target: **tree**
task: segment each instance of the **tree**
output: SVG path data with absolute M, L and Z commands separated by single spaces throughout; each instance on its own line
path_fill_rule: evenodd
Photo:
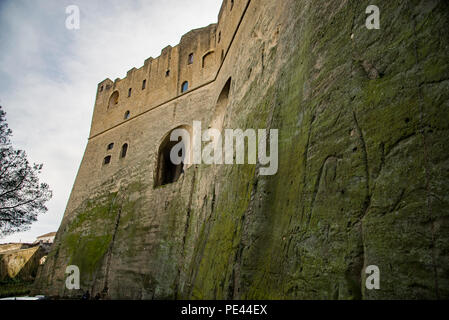
M 40 183 L 38 176 L 41 172 L 43 164 L 29 164 L 25 151 L 13 149 L 10 139 L 12 133 L 6 121 L 6 114 L 0 105 L 0 238 L 16 232 L 28 230 L 33 222 L 37 221 L 38 214 L 44 213 L 48 210 L 45 204 L 52 196 L 52 192 L 46 183 Z

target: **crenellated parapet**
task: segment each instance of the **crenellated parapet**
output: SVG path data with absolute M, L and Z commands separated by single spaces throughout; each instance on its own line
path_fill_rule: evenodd
M 139 115 L 162 105 L 209 83 L 215 80 L 234 36 L 246 5 L 247 1 L 241 1 L 225 0 L 221 8 L 217 24 L 212 24 L 206 27 L 193 30 L 182 36 L 179 44 L 173 47 L 169 46 L 163 48 L 159 57 L 146 59 L 143 66 L 139 68 L 132 68 L 123 79 L 118 78 L 114 80 L 106 79 L 98 84 L 97 94 L 91 128 L 90 139 Z

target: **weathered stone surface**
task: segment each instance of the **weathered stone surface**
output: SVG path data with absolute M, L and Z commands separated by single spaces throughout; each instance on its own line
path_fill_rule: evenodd
M 26 249 L 11 250 L 0 253 L 0 281 L 2 282 L 7 281 L 12 279 L 24 281 L 30 281 L 34 280 L 42 257 L 46 254 L 45 250 L 39 246 L 36 246 Z
M 447 140 L 449 117 L 449 40 L 445 31 L 449 22 L 449 7 L 446 1 L 377 1 L 381 14 L 381 30 L 368 30 L 365 25 L 367 1 L 250 0 L 236 1 L 232 12 L 225 0 L 217 24 L 192 34 L 175 49 L 165 49 L 160 58 L 148 60 L 144 66 L 115 83 L 107 79 L 100 84 L 118 89 L 123 100 L 112 111 L 107 108 L 112 89 L 98 92 L 90 138 L 56 242 L 36 282 L 36 292 L 57 296 L 73 297 L 86 290 L 107 298 L 142 299 L 380 299 L 449 298 L 449 156 Z M 197 120 L 207 124 L 214 120 L 215 104 L 223 87 L 231 76 L 232 82 L 224 123 L 225 128 L 279 128 L 279 172 L 273 176 L 261 176 L 257 165 L 201 165 L 189 167 L 176 183 L 155 188 L 153 183 L 159 145 L 172 128 Z M 80 266 L 82 291 L 65 290 L 65 267 L 72 264 Z M 377 264 L 381 273 L 381 290 L 365 290 L 365 267 Z M 197 58 L 212 49 L 215 53 L 215 64 L 206 72 L 201 70 L 199 58 L 188 70 L 187 57 L 193 50 Z M 102 166 L 107 144 L 115 142 L 111 165 Z M 123 143 L 130 143 L 127 158 L 119 159 L 118 150 Z M 192 90 L 180 96 L 180 85 L 188 76 Z M 150 87 L 143 92 L 139 85 L 149 76 Z M 167 61 L 172 64 L 172 76 L 165 80 Z M 131 119 L 123 122 L 122 114 L 131 109 Z M 127 91 L 132 87 L 137 94 L 126 100 Z
M 30 247 L 31 245 L 20 243 L 10 243 L 6 244 L 1 244 L 0 247 L 0 254 L 3 253 L 10 251 L 22 249 Z

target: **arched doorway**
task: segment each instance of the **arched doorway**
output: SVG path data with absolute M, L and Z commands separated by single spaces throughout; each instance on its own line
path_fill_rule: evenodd
M 186 124 L 173 129 L 165 135 L 159 147 L 158 152 L 155 176 L 154 187 L 161 186 L 176 182 L 191 162 L 190 160 L 191 156 L 191 140 L 192 128 Z M 175 141 L 171 141 L 172 134 L 174 135 Z M 172 150 L 175 157 L 175 160 L 172 156 Z

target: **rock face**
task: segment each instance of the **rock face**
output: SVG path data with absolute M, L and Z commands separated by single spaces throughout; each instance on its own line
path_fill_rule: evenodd
M 36 281 L 36 292 L 62 297 L 74 297 L 85 291 L 112 299 L 426 299 L 449 298 L 449 147 L 447 142 L 449 121 L 449 40 L 446 32 L 449 21 L 449 4 L 445 1 L 377 1 L 381 20 L 380 30 L 370 30 L 365 27 L 367 1 L 242 0 L 233 2 L 225 0 L 217 24 L 191 32 L 182 39 L 179 46 L 163 50 L 161 57 L 148 60 L 141 69 L 129 71 L 126 79 L 100 82 L 94 114 L 91 134 L 66 212 L 50 254 Z M 279 171 L 273 176 L 260 176 L 260 165 L 194 165 L 184 171 L 175 183 L 155 187 L 163 140 L 172 129 L 198 120 L 214 126 L 222 120 L 222 128 L 279 129 Z M 81 292 L 65 289 L 65 267 L 77 264 L 81 273 Z M 377 265 L 380 271 L 380 290 L 366 290 L 366 267 Z M 126 157 L 119 157 L 121 145 L 128 145 Z M 225 103 L 219 97 L 230 81 Z M 181 93 L 183 81 L 189 81 L 189 92 Z M 186 63 L 191 52 L 195 53 L 193 65 Z M 127 109 L 132 116 L 122 120 Z M 110 155 L 110 164 L 101 164 Z

